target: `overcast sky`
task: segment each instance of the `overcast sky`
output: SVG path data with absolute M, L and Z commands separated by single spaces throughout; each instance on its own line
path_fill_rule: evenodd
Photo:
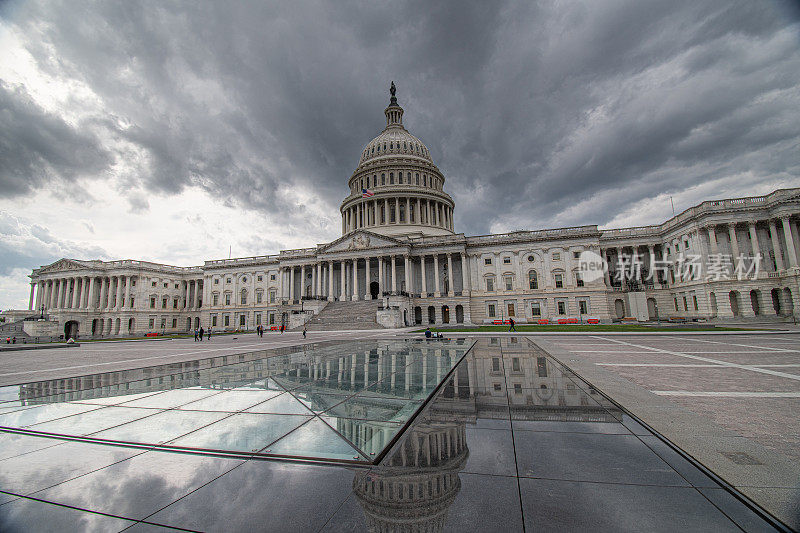
M 30 269 L 62 258 L 139 259 L 189 266 L 211 259 L 266 254 L 329 241 L 341 235 L 338 207 L 364 145 L 384 128 L 389 82 L 395 80 L 406 127 L 426 144 L 446 179 L 445 189 L 456 200 L 455 227 L 468 235 L 589 224 L 611 227 L 657 223 L 671 216 L 670 195 L 678 212 L 706 199 L 752 195 L 800 185 L 800 15 L 795 2 L 773 0 L 520 2 L 348 2 L 100 1 L 0 1 L 0 308 L 27 308 Z

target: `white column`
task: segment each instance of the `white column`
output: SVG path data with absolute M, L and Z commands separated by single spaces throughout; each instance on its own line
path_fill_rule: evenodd
M 347 298 L 347 294 L 344 289 L 344 280 L 345 282 L 344 273 L 344 265 L 345 265 L 344 261 L 339 261 L 339 278 L 340 278 L 339 282 L 340 287 L 339 288 L 339 299 L 344 302 Z
M 411 200 L 409 196 L 406 199 L 406 216 L 405 221 L 406 219 L 406 224 L 409 224 L 411 221 L 410 214 L 411 210 L 410 208 L 411 204 Z
M 289 299 L 292 304 L 295 299 L 294 292 L 294 266 L 290 266 L 289 269 Z
M 797 258 L 796 249 L 789 221 L 789 217 L 787 216 L 781 218 L 787 250 L 788 261 L 791 268 L 798 268 L 798 263 Z
M 771 242 L 775 260 L 777 270 L 782 270 L 785 268 L 783 259 L 783 255 L 780 246 L 777 229 L 775 222 L 772 218 L 769 222 L 769 226 Z
M 89 280 L 89 285 L 85 307 L 87 309 L 94 309 L 94 300 L 93 295 L 94 297 L 95 283 L 95 278 L 93 275 Z
M 33 310 L 34 300 L 35 284 L 36 286 L 35 282 L 31 282 L 30 285 L 30 290 L 29 303 L 28 310 Z
M 395 218 L 395 223 L 399 225 L 399 198 L 395 198 L 394 204 Z
M 396 272 L 396 256 L 392 254 L 391 259 L 391 266 L 392 288 L 392 294 L 397 293 L 397 286 L 396 279 L 397 281 Z
M 434 257 L 434 268 L 435 288 L 434 297 L 441 297 L 439 274 L 439 269 L 438 254 L 434 254 L 433 259 Z
M 751 241 L 753 257 L 755 259 L 760 254 L 760 250 L 756 228 L 755 223 L 752 221 L 749 225 L 749 233 Z
M 409 255 L 404 255 L 404 270 L 405 288 L 405 292 L 409 294 L 412 292 L 411 288 L 411 284 L 410 259 Z
M 73 278 L 73 293 L 71 305 L 71 308 L 76 309 L 79 307 L 79 294 L 80 296 L 79 284 L 80 278 L 75 277 L 77 278 Z
M 193 302 L 194 309 L 199 309 L 200 305 L 200 296 L 201 286 L 202 280 L 197 279 L 199 280 L 195 280 L 195 290 Z M 234 299 L 237 298 L 237 294 L 234 294 Z M 237 292 L 238 290 L 238 284 L 237 286 Z
M 421 270 L 421 276 L 422 294 L 422 298 L 427 297 L 427 291 L 426 268 L 426 258 L 425 254 L 420 256 Z
M 306 281 L 305 269 L 305 265 L 301 265 L 300 270 L 300 280 L 299 295 L 298 299 L 302 300 L 302 299 L 306 294 L 305 287 Z
M 718 244 L 715 231 L 714 226 L 710 226 L 707 228 L 711 249 L 712 254 L 716 255 L 719 253 L 718 248 Z
M 358 259 L 353 259 L 353 301 L 358 300 Z
M 469 296 L 471 287 L 470 287 L 468 274 L 467 273 L 467 267 L 466 254 L 461 252 L 460 257 L 461 261 L 462 277 L 462 296 Z
M 454 281 L 452 263 L 452 254 L 447 252 L 448 282 L 449 280 L 448 289 L 448 296 L 453 298 L 454 294 Z
M 732 252 L 732 259 L 735 266 L 738 256 L 740 255 L 737 238 L 736 237 L 735 224 L 728 224 L 729 237 L 731 242 Z
M 333 261 L 328 261 L 328 282 L 329 288 L 327 296 L 329 302 L 334 300 L 334 272 L 333 265 L 334 265 Z
M 106 304 L 105 299 L 108 290 L 107 285 L 107 278 L 101 276 L 100 281 L 100 288 L 99 290 L 100 296 L 98 304 L 98 309 L 104 309 Z
M 379 297 L 382 297 L 383 293 L 387 289 L 385 288 L 384 273 L 384 267 L 383 256 L 378 256 L 378 273 L 379 293 Z
M 121 276 L 117 276 L 117 283 L 116 300 L 116 304 L 115 309 L 121 309 L 123 303 L 122 300 L 123 296 L 122 285 L 123 278 Z

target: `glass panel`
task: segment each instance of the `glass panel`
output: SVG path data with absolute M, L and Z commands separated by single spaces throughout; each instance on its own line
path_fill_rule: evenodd
M 398 423 L 342 418 L 323 415 L 322 419 L 339 432 L 367 456 L 373 460 L 405 425 Z
M 87 435 L 161 412 L 162 410 L 138 408 L 107 407 L 29 427 L 33 430 L 70 435 Z
M 186 434 L 228 416 L 224 413 L 217 413 L 193 411 L 180 411 L 170 410 L 97 433 L 92 435 L 93 437 L 130 442 L 152 444 L 160 444 Z
M 309 420 L 312 416 L 264 414 L 236 414 L 170 442 L 169 445 L 176 446 L 223 450 L 257 452 L 263 448 Z
M 23 427 L 42 422 L 44 422 L 100 408 L 99 406 L 61 403 L 55 404 L 44 405 L 0 415 L 0 426 L 13 427 Z
M 287 414 L 291 414 L 312 415 L 311 411 L 302 403 L 289 393 L 285 393 L 276 397 L 244 410 L 245 412 L 262 413 Z
M 182 389 L 169 391 L 124 403 L 120 406 L 127 407 L 160 408 L 164 409 L 176 407 L 185 404 L 216 394 L 220 394 L 221 391 L 204 389 Z
M 317 417 L 289 434 L 270 446 L 264 453 L 309 457 L 325 457 L 346 460 L 366 461 L 367 459 L 356 450 L 324 422 Z
M 272 390 L 266 390 L 262 391 L 237 389 L 237 390 L 228 391 L 201 399 L 184 405 L 180 407 L 181 410 L 222 411 L 233 412 L 243 410 L 275 397 L 282 393 Z

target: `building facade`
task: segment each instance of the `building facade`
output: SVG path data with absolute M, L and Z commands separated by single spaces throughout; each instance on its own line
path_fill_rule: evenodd
M 783 189 L 764 196 L 703 202 L 657 225 L 617 229 L 599 229 L 596 225 L 474 236 L 456 233 L 453 221 L 455 203 L 445 191 L 445 177 L 435 165 L 426 146 L 404 128 L 393 85 L 384 130 L 362 149 L 357 167 L 348 180 L 349 193 L 341 205 L 342 237 L 330 243 L 263 256 L 207 261 L 200 267 L 179 267 L 132 260 L 106 262 L 65 259 L 33 270 L 28 313 L 49 316 L 67 336 L 120 336 L 187 331 L 197 327 L 228 330 L 284 324 L 293 327 L 333 312 L 342 313 L 346 302 L 375 301 L 357 308 L 373 317 L 376 328 L 418 324 L 482 324 L 512 317 L 521 323 L 576 318 L 656 320 L 679 317 L 683 319 L 790 319 L 796 315 L 800 272 L 800 189 Z M 584 259 L 590 251 L 609 265 L 602 277 L 586 276 Z M 759 258 L 757 270 L 747 259 Z

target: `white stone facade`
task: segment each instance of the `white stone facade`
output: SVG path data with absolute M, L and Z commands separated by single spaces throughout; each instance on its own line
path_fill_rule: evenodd
M 332 243 L 265 256 L 206 261 L 201 267 L 178 267 L 131 260 L 106 262 L 64 259 L 32 271 L 30 315 L 43 312 L 59 321 L 66 335 L 116 336 L 185 331 L 200 326 L 218 331 L 303 322 L 288 318 L 302 310 L 309 316 L 323 309 L 328 301 L 381 299 L 382 312 L 375 309 L 382 323 L 392 322 L 386 309 L 396 309 L 399 323 L 418 324 L 486 323 L 511 317 L 521 323 L 546 319 L 595 317 L 603 321 L 632 316 L 639 319 L 733 319 L 760 316 L 777 320 L 798 314 L 798 279 L 800 275 L 800 189 L 782 189 L 765 196 L 703 202 L 659 224 L 633 228 L 602 230 L 595 225 L 468 237 L 453 230 L 453 201 L 443 190 L 445 179 L 433 162 L 425 145 L 402 127 L 402 110 L 394 96 L 386 111 L 387 128 L 363 149 L 357 169 L 348 180 L 350 192 L 341 205 L 343 236 Z M 760 273 L 742 279 L 708 280 L 705 272 L 720 254 L 737 257 L 741 254 L 763 257 Z M 589 250 L 607 259 L 610 268 L 604 277 L 591 282 L 581 279 L 577 257 Z M 620 280 L 615 274 L 619 257 L 641 259 L 641 270 Z M 687 254 L 697 256 L 705 269 L 702 276 L 685 275 L 680 266 Z M 669 268 L 647 279 L 656 261 Z

